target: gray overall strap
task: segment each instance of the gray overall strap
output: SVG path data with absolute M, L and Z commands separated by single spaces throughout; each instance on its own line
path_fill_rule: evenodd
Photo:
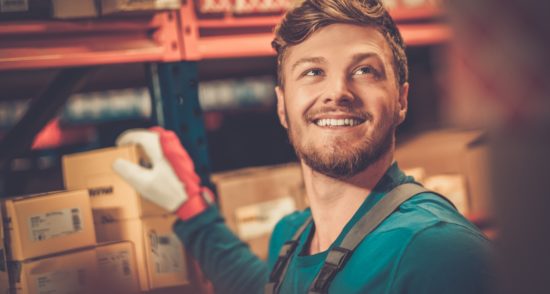
M 311 222 L 312 218 L 310 215 L 306 220 L 298 229 L 293 236 L 291 240 L 284 243 L 281 249 L 277 260 L 274 266 L 270 276 L 269 283 L 265 287 L 265 294 L 274 294 L 278 293 L 282 280 L 285 276 L 288 268 L 289 262 L 298 244 L 298 240 L 304 231 Z
M 355 224 L 345 237 L 340 245 L 335 247 L 329 251 L 323 266 L 315 278 L 309 290 L 309 294 L 316 293 L 327 293 L 330 285 L 335 276 L 342 268 L 359 243 L 371 232 L 375 229 L 404 202 L 416 195 L 425 192 L 429 191 L 418 184 L 407 183 L 398 186 L 393 189 L 386 195 L 366 214 Z

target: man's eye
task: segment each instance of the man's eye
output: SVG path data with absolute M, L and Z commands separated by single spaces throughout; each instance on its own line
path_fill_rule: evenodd
M 305 76 L 318 76 L 323 74 L 323 71 L 320 69 L 311 69 L 306 71 L 302 74 Z
M 378 71 L 371 66 L 366 66 L 358 69 L 354 72 L 354 75 L 364 75 L 371 74 L 377 76 L 378 76 Z

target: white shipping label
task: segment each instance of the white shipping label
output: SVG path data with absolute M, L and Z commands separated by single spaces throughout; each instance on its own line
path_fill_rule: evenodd
M 86 290 L 86 270 L 82 269 L 77 270 L 70 270 L 50 272 L 42 274 L 33 275 L 32 278 L 36 282 L 38 294 L 79 294 Z
M 108 278 L 109 282 L 110 280 L 131 279 L 132 277 L 132 270 L 130 264 L 130 260 L 131 256 L 129 250 L 118 250 L 120 251 L 99 253 L 97 255 L 98 264 L 101 275 Z
M 157 274 L 184 272 L 184 251 L 181 242 L 175 234 L 163 235 L 158 235 L 153 231 L 149 233 L 150 238 L 154 269 Z
M 236 210 L 237 229 L 239 237 L 245 241 L 259 237 L 266 234 L 271 234 L 277 222 L 285 216 L 296 210 L 296 204 L 294 198 L 290 196 L 243 207 Z
M 0 0 L 0 12 L 24 12 L 29 10 L 28 4 L 28 0 Z
M 82 216 L 79 208 L 71 208 L 61 210 L 53 211 L 38 215 L 32 216 L 28 219 L 30 237 L 32 241 L 41 241 L 64 236 L 76 233 L 83 229 Z

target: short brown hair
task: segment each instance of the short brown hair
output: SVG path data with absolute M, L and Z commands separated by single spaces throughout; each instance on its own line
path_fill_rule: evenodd
M 374 27 L 381 32 L 389 44 L 393 54 L 393 64 L 397 77 L 397 81 L 400 86 L 408 81 L 408 72 L 407 59 L 405 53 L 405 45 L 402 37 L 396 25 L 391 17 L 379 0 L 304 0 L 285 14 L 281 22 L 275 29 L 275 37 L 271 44 L 277 53 L 278 75 L 278 82 L 279 86 L 283 87 L 283 81 L 282 64 L 288 47 L 299 44 L 304 41 L 315 32 L 322 28 L 335 23 L 343 23 Z

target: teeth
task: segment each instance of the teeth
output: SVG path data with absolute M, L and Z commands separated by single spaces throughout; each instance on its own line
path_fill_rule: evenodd
M 333 126 L 331 127 L 340 126 L 354 126 L 359 124 L 362 123 L 358 120 L 352 118 L 350 119 L 320 119 L 316 121 L 316 125 L 321 126 Z

